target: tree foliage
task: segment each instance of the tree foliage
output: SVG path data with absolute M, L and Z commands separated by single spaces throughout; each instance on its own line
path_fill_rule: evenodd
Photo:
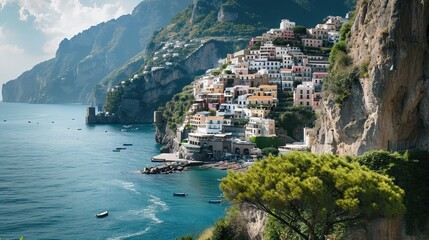
M 429 155 L 427 152 L 415 151 L 408 151 L 402 154 L 396 153 L 392 154 L 386 151 L 375 151 L 367 153 L 361 156 L 357 157 L 357 161 L 371 169 L 380 173 L 389 175 L 393 178 L 395 183 L 405 191 L 404 203 L 407 210 L 405 214 L 406 228 L 408 234 L 414 234 L 418 232 L 417 230 L 424 231 L 426 223 L 429 219 L 429 210 L 427 206 L 427 199 L 429 199 Z
M 402 203 L 403 190 L 394 184 L 390 177 L 371 171 L 355 162 L 351 163 L 340 157 L 333 155 L 316 155 L 309 153 L 293 152 L 276 157 L 269 157 L 254 164 L 246 173 L 236 172 L 229 172 L 227 177 L 223 179 L 220 187 L 228 199 L 236 203 L 246 203 L 268 213 L 297 234 L 303 239 L 317 240 L 330 233 L 336 225 L 361 219 L 383 216 L 389 217 L 401 215 L 405 209 Z
M 262 154 L 266 156 L 270 155 L 270 154 L 274 156 L 277 156 L 279 154 L 279 150 L 277 148 L 273 147 L 266 147 L 268 148 L 263 148 L 261 151 Z
M 183 123 L 185 118 L 188 111 L 191 107 L 194 101 L 194 98 L 192 89 L 192 85 L 189 85 L 183 88 L 182 92 L 175 94 L 171 100 L 167 102 L 165 106 L 158 109 L 160 111 L 162 111 L 163 119 L 167 122 L 167 126 L 174 131 L 177 127 L 177 126 Z
M 310 109 L 300 106 L 296 106 L 298 107 L 293 107 L 289 108 L 280 115 L 278 123 L 279 126 L 286 130 L 288 135 L 296 139 L 303 139 L 303 135 L 302 130 L 305 127 L 313 127 L 315 122 L 317 118 L 315 112 Z
M 307 30 L 305 26 L 295 26 L 293 29 L 294 34 L 297 35 L 305 35 L 307 34 Z

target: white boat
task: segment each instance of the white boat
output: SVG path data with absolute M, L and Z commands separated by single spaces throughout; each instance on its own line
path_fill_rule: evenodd
M 221 199 L 217 199 L 215 200 L 210 200 L 207 202 L 212 203 L 222 203 L 223 200 Z
M 187 195 L 186 193 L 173 193 L 173 196 L 184 197 L 188 196 Z
M 103 211 L 105 212 L 101 212 L 97 214 L 96 215 L 97 218 L 103 218 L 108 216 L 108 211 Z

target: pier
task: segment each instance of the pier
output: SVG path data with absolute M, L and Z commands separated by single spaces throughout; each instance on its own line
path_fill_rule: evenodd
M 202 161 L 188 160 L 181 158 L 180 158 L 174 153 L 164 153 L 160 154 L 151 158 L 151 161 L 154 162 L 171 162 L 186 163 L 187 166 L 195 166 L 202 165 L 205 163 Z

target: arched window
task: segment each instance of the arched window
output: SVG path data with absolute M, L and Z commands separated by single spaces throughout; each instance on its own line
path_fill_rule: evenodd
M 245 148 L 244 150 L 243 148 L 243 155 L 250 155 L 250 153 L 249 149 Z
M 235 148 L 235 154 L 240 155 L 241 153 L 240 148 Z

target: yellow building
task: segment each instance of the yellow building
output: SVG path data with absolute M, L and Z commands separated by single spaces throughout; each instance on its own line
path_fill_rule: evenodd
M 257 108 L 252 108 L 251 111 L 251 117 L 265 118 L 271 111 L 269 110 L 271 109 Z
M 277 102 L 275 98 L 272 97 L 274 96 L 249 96 L 248 99 L 248 104 L 251 105 L 263 105 L 268 104 L 276 106 Z
M 194 114 L 196 115 L 192 115 L 190 119 L 190 124 L 193 129 L 198 129 L 196 128 L 201 127 L 205 126 L 206 122 L 206 116 L 201 114 Z

